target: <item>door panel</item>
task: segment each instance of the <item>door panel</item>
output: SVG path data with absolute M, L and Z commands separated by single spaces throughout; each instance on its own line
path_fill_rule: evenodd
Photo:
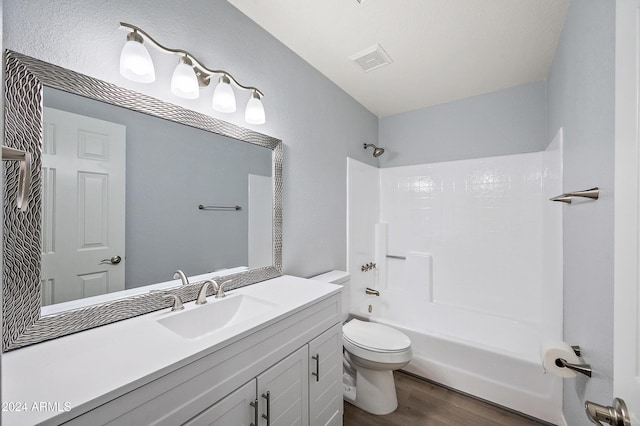
M 254 379 L 247 383 L 194 418 L 185 424 L 185 426 L 249 426 L 254 420 L 254 409 L 251 405 L 254 401 L 256 397 L 256 380 Z
M 308 363 L 308 348 L 307 344 L 263 373 L 258 378 L 258 393 L 261 413 L 267 416 L 267 391 L 270 406 L 269 413 L 271 426 L 291 426 L 295 425 L 304 426 L 309 425 Z
M 44 126 L 42 163 L 43 177 L 42 252 L 42 301 L 44 305 L 94 296 L 124 289 L 125 261 L 115 264 L 102 261 L 117 255 L 125 259 L 126 127 L 122 125 L 50 108 L 44 108 Z
M 313 340 L 309 344 L 309 376 L 310 426 L 324 426 L 342 418 L 343 407 L 342 360 L 342 329 L 341 324 L 337 324 Z

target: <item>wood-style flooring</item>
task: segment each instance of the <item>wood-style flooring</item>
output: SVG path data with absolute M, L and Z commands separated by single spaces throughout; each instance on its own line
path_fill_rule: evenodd
M 394 372 L 398 399 L 398 409 L 389 415 L 381 416 L 372 415 L 346 402 L 344 404 L 344 426 L 455 426 L 539 426 L 544 424 L 454 391 L 400 372 Z

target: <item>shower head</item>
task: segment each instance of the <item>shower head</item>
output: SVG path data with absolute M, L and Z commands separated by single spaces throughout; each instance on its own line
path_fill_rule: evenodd
M 373 144 L 366 144 L 365 142 L 364 147 L 364 149 L 367 149 L 369 147 L 373 147 L 374 149 L 373 153 L 373 157 L 377 157 L 381 156 L 384 152 L 385 150 L 382 148 L 377 147 Z

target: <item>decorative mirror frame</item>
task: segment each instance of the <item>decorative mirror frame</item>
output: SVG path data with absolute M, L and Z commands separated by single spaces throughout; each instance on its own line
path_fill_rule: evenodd
M 33 161 L 31 189 L 28 208 L 23 212 L 16 208 L 19 164 L 12 162 L 4 166 L 4 198 L 2 311 L 3 319 L 2 352 L 7 351 L 144 314 L 170 306 L 170 302 L 155 294 L 147 293 L 41 317 L 41 189 L 41 153 L 43 137 L 43 85 L 64 91 L 261 146 L 272 150 L 273 210 L 273 265 L 226 276 L 231 282 L 229 289 L 237 288 L 280 276 L 282 267 L 282 178 L 283 148 L 280 140 L 106 82 L 8 50 L 5 54 L 6 73 L 5 78 L 4 145 L 31 153 Z M 186 301 L 195 300 L 199 285 L 195 284 L 168 289 Z

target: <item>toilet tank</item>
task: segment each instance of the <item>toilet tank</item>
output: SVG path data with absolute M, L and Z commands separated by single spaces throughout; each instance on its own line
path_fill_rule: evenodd
M 342 321 L 344 322 L 348 319 L 350 308 L 350 274 L 344 271 L 334 270 L 309 278 L 309 279 L 343 286 L 342 293 Z

